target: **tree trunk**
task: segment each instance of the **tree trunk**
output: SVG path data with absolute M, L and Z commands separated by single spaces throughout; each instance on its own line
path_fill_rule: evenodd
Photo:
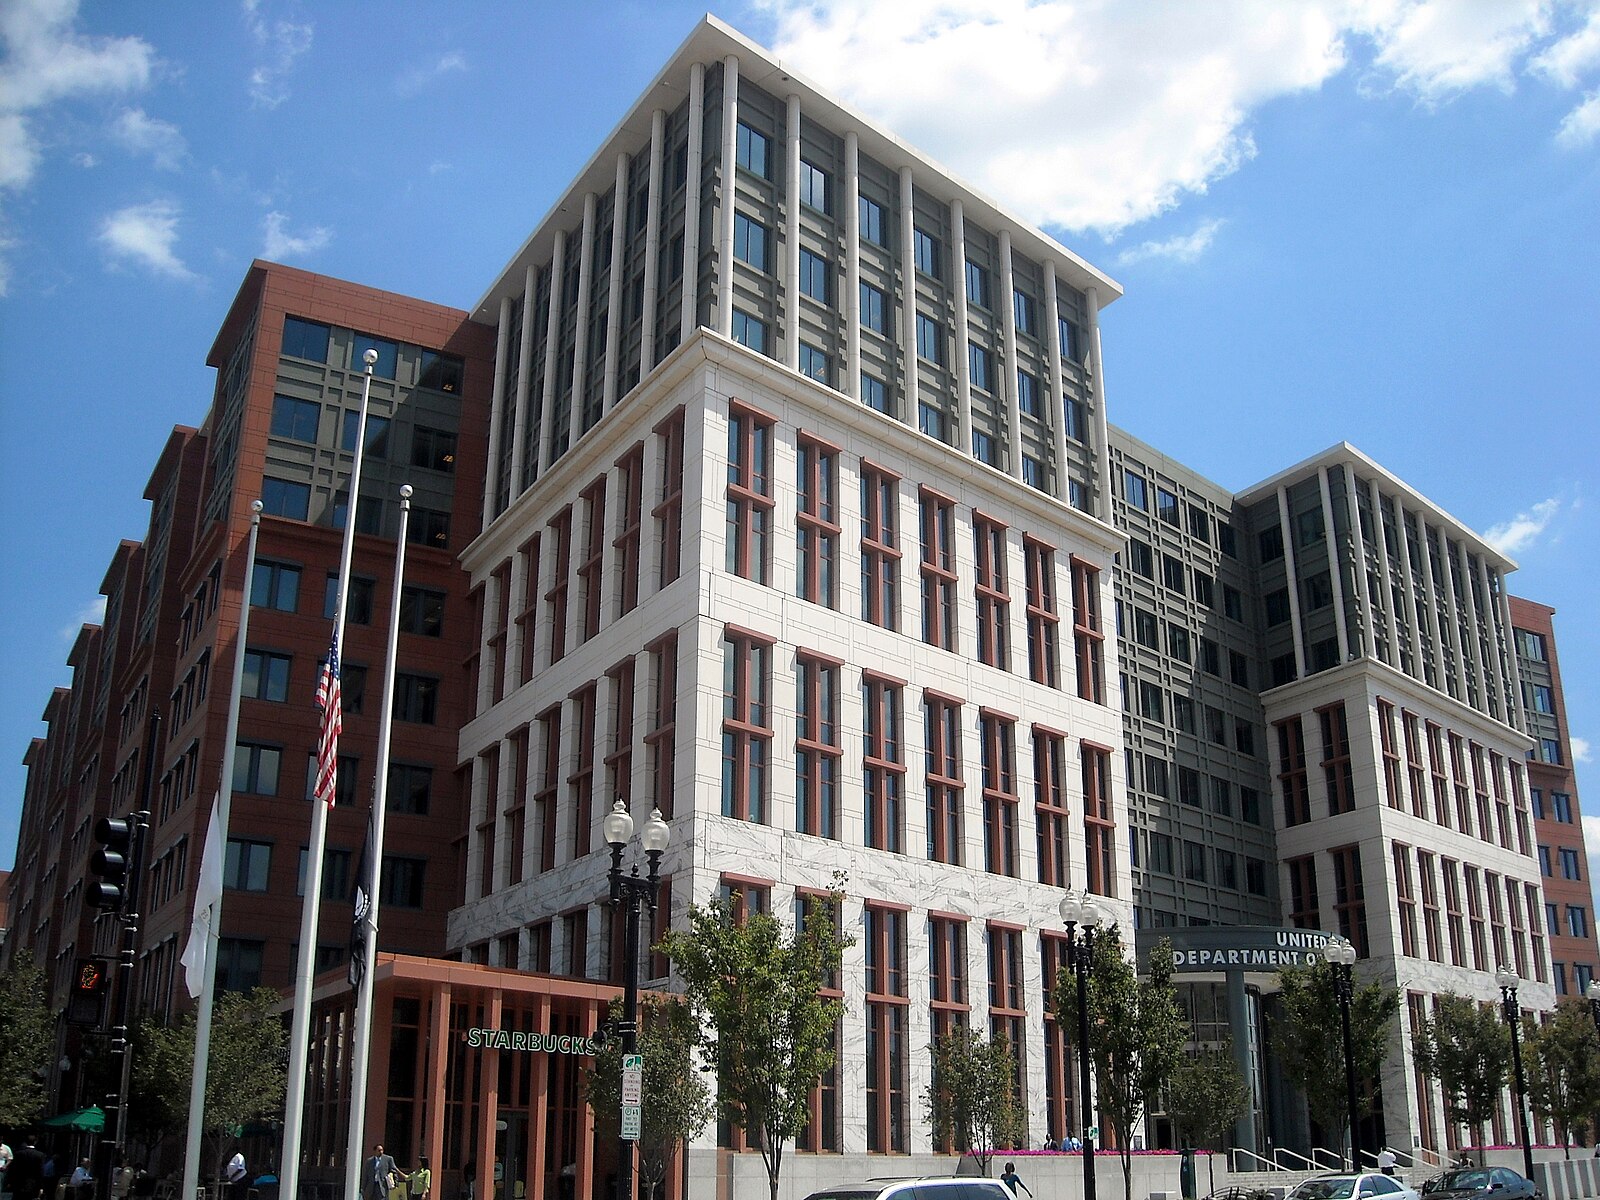
M 1127 1147 L 1126 1139 L 1122 1138 L 1123 1145 L 1119 1147 L 1119 1156 L 1123 1168 L 1125 1191 L 1125 1200 L 1132 1200 L 1131 1171 L 1131 1148 Z

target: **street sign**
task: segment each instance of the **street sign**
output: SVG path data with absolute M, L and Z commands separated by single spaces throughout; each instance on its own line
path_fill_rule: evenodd
M 640 1138 L 641 1106 L 637 1105 L 624 1105 L 621 1127 L 621 1137 L 624 1140 L 636 1141 Z
M 643 1056 L 639 1054 L 623 1055 L 623 1065 L 621 1087 L 622 1110 L 621 1117 L 621 1137 L 626 1140 L 637 1140 L 640 1135 L 642 1092 Z

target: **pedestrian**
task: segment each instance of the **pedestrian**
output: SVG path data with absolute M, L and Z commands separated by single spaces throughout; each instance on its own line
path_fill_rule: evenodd
M 476 1164 L 475 1159 L 468 1159 L 461 1168 L 463 1185 L 462 1194 L 465 1200 L 474 1200 L 476 1177 Z
M 362 1200 L 388 1200 L 389 1192 L 394 1185 L 397 1177 L 406 1178 L 398 1169 L 392 1156 L 387 1155 L 381 1142 L 375 1144 L 371 1156 L 366 1160 L 361 1173 Z
M 1391 1149 L 1385 1146 L 1377 1156 L 1377 1166 L 1382 1173 L 1388 1176 L 1396 1175 L 1397 1157 Z
M 37 1200 L 42 1182 L 45 1157 L 37 1148 L 35 1138 L 29 1134 L 20 1149 L 16 1151 L 5 1177 L 6 1187 L 14 1200 Z
M 1019 1189 L 1027 1192 L 1029 1197 L 1033 1196 L 1032 1192 L 1016 1173 L 1013 1162 L 1007 1162 L 1000 1180 L 1009 1188 L 1013 1196 L 1017 1196 Z
M 249 1187 L 249 1181 L 246 1161 L 240 1146 L 236 1144 L 235 1151 L 225 1168 L 224 1175 L 229 1190 L 230 1200 L 246 1200 Z
M 91 1169 L 90 1159 L 83 1158 L 73 1172 L 70 1178 L 68 1186 L 76 1200 L 93 1200 L 94 1180 Z
M 134 1171 L 120 1154 L 116 1159 L 116 1164 L 111 1175 L 111 1195 L 114 1200 L 127 1200 L 134 1180 Z
M 10 1145 L 0 1141 L 0 1174 L 8 1170 L 14 1157 L 14 1154 Z
M 410 1184 L 409 1192 L 412 1200 L 429 1200 L 431 1189 L 431 1171 L 429 1165 L 429 1159 L 425 1156 L 420 1156 L 418 1167 L 412 1172 L 409 1178 Z

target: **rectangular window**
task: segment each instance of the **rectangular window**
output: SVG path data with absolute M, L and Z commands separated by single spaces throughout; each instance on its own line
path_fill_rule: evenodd
M 799 370 L 801 374 L 825 386 L 831 386 L 831 363 L 829 355 L 818 347 L 802 342 L 799 347 Z
M 449 393 L 460 393 L 463 384 L 464 364 L 460 358 L 424 349 L 420 355 L 417 387 Z
M 278 747 L 251 743 L 239 742 L 236 746 L 234 762 L 233 788 L 238 793 L 272 796 L 277 794 L 282 751 Z
M 903 853 L 903 793 L 905 769 L 903 758 L 901 720 L 902 684 L 864 671 L 862 680 L 864 736 L 863 753 L 864 843 L 872 848 Z
M 1310 821 L 1308 782 L 1302 721 L 1298 715 L 1276 723 L 1279 758 L 1279 771 L 1278 776 L 1284 807 L 1284 822 L 1287 827 Z
M 837 475 L 838 453 L 835 448 L 802 434 L 797 440 L 798 502 L 796 531 L 798 559 L 797 594 L 802 598 L 831 608 L 836 606 L 838 553 L 840 529 L 837 505 Z
M 262 969 L 265 943 L 263 941 L 224 937 L 219 939 L 217 947 L 216 991 L 247 992 L 260 985 L 262 980 Z
M 288 701 L 291 656 L 260 650 L 247 650 L 244 657 L 243 677 L 241 695 L 247 698 L 278 702 Z
M 906 965 L 906 916 L 902 909 L 869 903 L 863 910 L 866 978 L 866 1118 L 867 1150 L 871 1153 L 904 1153 L 908 1148 L 908 1088 L 909 1038 L 907 1026 L 908 988 Z
M 1040 883 L 1058 887 L 1069 886 L 1068 826 L 1069 812 L 1066 787 L 1067 749 L 1065 735 L 1036 726 L 1033 733 L 1033 749 L 1038 871 Z
M 928 920 L 929 935 L 930 1001 L 932 1033 L 935 1040 L 966 1026 L 970 1009 L 967 993 L 966 917 L 931 913 Z
M 424 895 L 426 860 L 414 858 L 385 855 L 382 861 L 378 888 L 381 905 L 406 909 L 419 909 L 423 907 Z
M 803 652 L 797 653 L 796 680 L 796 733 L 795 752 L 797 832 L 828 838 L 839 837 L 839 798 L 841 745 L 838 716 L 840 670 L 837 662 Z
M 901 554 L 898 544 L 898 476 L 864 460 L 861 464 L 861 572 L 862 620 L 893 631 L 897 626 L 899 565 Z
M 1114 878 L 1114 822 L 1111 795 L 1110 750 L 1084 743 L 1080 745 L 1081 755 L 1086 850 L 1087 890 L 1094 894 L 1111 895 Z
M 1020 1108 L 1026 1105 L 1026 1086 L 1025 1057 L 1026 1048 L 1022 929 L 991 921 L 987 926 L 990 1031 L 991 1040 L 1004 1040 L 1014 1055 L 1014 1071 L 1012 1081 L 1012 1099 Z
M 1059 687 L 1059 659 L 1057 641 L 1057 630 L 1060 619 L 1056 605 L 1053 548 L 1029 536 L 1024 536 L 1024 551 L 1027 586 L 1028 656 L 1030 680 L 1052 687 Z
M 1320 910 L 1314 856 L 1307 856 L 1286 860 L 1285 865 L 1289 875 L 1290 891 L 1290 922 L 1296 928 L 1316 929 L 1320 928 Z
M 279 394 L 274 397 L 269 433 L 271 437 L 313 444 L 318 440 L 321 407 L 318 403 Z
M 363 451 L 365 457 L 383 459 L 388 457 L 388 442 L 391 423 L 389 418 L 374 415 L 369 412 L 366 423 L 366 430 Z M 360 431 L 360 414 L 358 409 L 352 410 L 343 410 L 340 440 L 340 447 L 344 452 L 353 454 Z M 364 497 L 358 517 L 358 530 L 365 531 L 362 527 L 369 500 Z M 347 495 L 340 495 L 339 502 L 341 508 L 347 501 Z M 339 516 L 338 524 L 342 526 L 343 517 Z
M 1131 469 L 1125 469 L 1123 475 L 1123 491 L 1125 501 L 1132 507 L 1142 511 L 1148 511 L 1148 484 L 1143 475 Z
M 914 228 L 913 242 L 915 267 L 918 272 L 936 279 L 941 278 L 941 248 L 939 242 L 930 234 L 919 228 Z
M 1015 778 L 1014 722 L 1008 717 L 985 711 L 980 715 L 981 767 L 984 791 L 985 869 L 992 873 L 1014 876 L 1018 874 L 1017 815 L 1018 800 Z
M 802 159 L 799 170 L 799 182 L 800 198 L 802 204 L 826 215 L 831 211 L 828 178 L 825 172 L 816 166 Z
M 1581 858 L 1578 849 L 1564 847 L 1559 849 L 1560 874 L 1563 879 L 1574 881 L 1581 881 L 1583 877 L 1581 866 Z
M 1413 957 L 1417 956 L 1417 901 L 1413 886 L 1410 847 L 1395 842 L 1391 847 L 1395 878 L 1396 896 L 1400 919 L 1401 951 L 1403 955 Z
M 636 608 L 639 592 L 639 573 L 643 494 L 643 447 L 640 443 L 617 461 L 618 483 L 617 527 L 612 543 L 617 589 L 616 615 L 620 617 Z
M 675 793 L 675 728 L 677 692 L 677 638 L 674 630 L 650 646 L 651 726 L 644 739 L 648 749 L 650 764 L 651 796 L 656 807 L 667 817 L 672 816 Z
M 1156 490 L 1156 514 L 1161 521 L 1175 528 L 1180 525 L 1180 511 L 1178 497 L 1169 490 L 1158 486 Z
M 883 381 L 863 371 L 861 375 L 861 400 L 864 405 L 881 413 L 888 413 L 888 399 L 886 386 Z
M 761 272 L 767 272 L 769 268 L 768 250 L 769 232 L 766 226 L 742 213 L 735 213 L 733 250 L 734 257 Z
M 771 535 L 774 503 L 771 486 L 771 468 L 774 419 L 762 413 L 730 404 L 726 501 L 726 568 L 730 573 L 764 584 L 769 583 Z
M 394 701 L 392 711 L 393 719 L 431 725 L 435 723 L 438 693 L 438 680 L 431 677 L 400 672 L 395 679 Z
M 651 512 L 656 524 L 658 560 L 658 586 L 663 588 L 677 579 L 681 568 L 681 542 L 684 478 L 684 413 L 680 408 L 655 428 L 661 482 L 659 497 Z
M 921 546 L 922 637 L 925 643 L 953 652 L 956 648 L 955 614 L 957 582 L 954 537 L 955 513 L 953 500 L 924 487 L 920 493 Z
M 965 265 L 965 282 L 967 298 L 969 303 L 986 310 L 992 307 L 990 293 L 990 282 L 989 271 L 968 258 Z
M 1138 539 L 1130 539 L 1128 545 L 1128 561 L 1130 569 L 1136 574 L 1148 579 L 1154 579 L 1154 557 L 1151 547 L 1146 543 Z
M 1073 600 L 1075 665 L 1079 698 L 1104 704 L 1103 633 L 1100 616 L 1099 571 L 1074 557 L 1071 563 Z
M 771 179 L 770 138 L 741 121 L 737 123 L 736 138 L 736 165 L 764 179 Z
M 1435 874 L 1435 855 L 1429 851 L 1417 850 L 1417 866 L 1421 889 L 1427 957 L 1434 962 L 1442 962 L 1441 919 L 1440 899 Z
M 882 247 L 887 247 L 885 232 L 885 210 L 883 206 L 865 195 L 859 195 L 858 200 L 859 234 L 860 240 Z
M 1043 414 L 1040 396 L 1040 390 L 1037 377 L 1025 369 L 1019 368 L 1017 375 L 1017 388 L 1018 408 L 1023 414 L 1036 418 L 1041 418 Z
M 357 333 L 352 337 L 350 363 L 352 372 L 362 371 L 366 350 L 371 349 L 377 351 L 377 359 L 372 369 L 376 378 L 395 379 L 398 356 L 398 346 L 395 342 L 364 334 Z
M 990 352 L 984 347 L 969 343 L 969 380 L 972 387 L 985 392 L 991 392 L 993 388 Z
M 399 618 L 399 624 L 402 632 L 431 637 L 441 637 L 446 596 L 443 592 L 421 587 L 406 586 L 402 588 Z
M 804 295 L 825 305 L 831 303 L 831 270 L 827 260 L 808 249 L 801 248 L 799 260 L 800 289 Z
M 926 314 L 919 312 L 916 315 L 916 335 L 917 353 L 920 358 L 936 365 L 942 366 L 944 362 L 943 349 L 943 333 L 937 322 Z
M 282 517 L 303 521 L 308 520 L 310 493 L 309 484 L 264 477 L 261 484 L 261 497 L 264 515 Z
M 331 330 L 327 325 L 287 315 L 284 321 L 280 355 L 326 364 Z
M 887 310 L 885 293 L 880 289 L 865 281 L 861 281 L 859 289 L 860 299 L 860 323 L 862 327 L 881 334 L 887 334 Z
M 242 839 L 228 838 L 223 871 L 223 885 L 231 889 L 265 893 L 268 889 L 271 854 L 271 843 Z
M 413 466 L 443 472 L 453 472 L 456 458 L 457 436 L 452 432 L 416 426 L 413 433 L 411 461 Z
M 963 776 L 960 752 L 960 704 L 949 698 L 928 691 L 925 695 L 925 783 L 927 818 L 927 856 L 930 860 L 955 865 L 962 865 L 963 826 L 962 807 Z
M 1352 943 L 1358 956 L 1364 958 L 1369 954 L 1360 853 L 1358 846 L 1353 845 L 1330 850 L 1329 855 L 1333 862 L 1335 887 L 1334 908 L 1340 934 Z
M 977 613 L 977 649 L 979 662 L 1009 671 L 1009 596 L 1006 566 L 1006 527 L 988 517 L 973 513 L 975 551 L 975 598 Z
M 735 341 L 757 353 L 765 354 L 767 350 L 767 332 L 765 323 L 749 313 L 736 309 L 732 317 L 732 335 Z
M 1323 751 L 1321 763 L 1327 792 L 1330 816 L 1353 811 L 1355 806 L 1355 795 L 1348 726 L 1345 708 L 1343 702 L 1316 710 L 1320 726 Z
M 301 572 L 298 566 L 282 563 L 258 560 L 255 564 L 253 573 L 250 602 L 252 606 L 269 608 L 293 613 L 297 609 Z
M 771 736 L 770 682 L 772 642 L 758 635 L 729 627 L 724 636 L 722 815 L 761 823 L 765 821 Z

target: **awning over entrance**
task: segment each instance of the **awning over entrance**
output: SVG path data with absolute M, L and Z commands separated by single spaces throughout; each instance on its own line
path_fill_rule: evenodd
M 43 1126 L 68 1129 L 83 1132 L 99 1132 L 104 1129 L 105 1113 L 98 1107 L 91 1106 L 52 1117 L 40 1122 Z

